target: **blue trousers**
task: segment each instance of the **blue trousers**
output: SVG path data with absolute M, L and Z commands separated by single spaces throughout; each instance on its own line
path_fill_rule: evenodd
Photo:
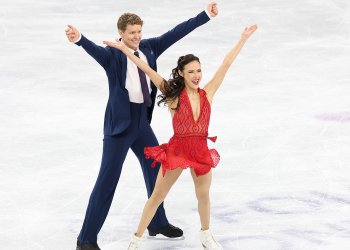
M 151 160 L 144 157 L 144 147 L 149 146 L 155 146 L 159 145 L 151 127 L 147 120 L 147 107 L 143 104 L 130 103 L 131 113 L 131 124 L 124 132 L 115 136 L 104 136 L 103 145 L 103 152 L 101 165 L 98 177 L 90 197 L 83 225 L 78 238 L 79 242 L 84 243 L 96 243 L 98 234 L 106 218 L 111 205 L 112 201 L 119 179 L 124 161 L 130 147 L 137 157 L 141 165 L 148 195 L 149 198 L 155 186 L 156 179 L 159 169 L 159 165 L 155 168 L 151 168 Z M 150 228 L 157 229 L 167 226 L 169 223 L 166 217 L 163 204 L 160 205 L 154 217 L 149 225 Z

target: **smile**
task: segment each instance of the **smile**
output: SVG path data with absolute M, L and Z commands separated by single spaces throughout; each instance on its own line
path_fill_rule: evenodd
M 191 82 L 195 85 L 198 85 L 199 84 L 199 80 L 195 80 Z

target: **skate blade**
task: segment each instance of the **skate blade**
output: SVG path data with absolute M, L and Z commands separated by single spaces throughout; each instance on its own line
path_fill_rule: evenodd
M 162 235 L 153 236 L 149 236 L 148 234 L 147 239 L 154 240 L 172 241 L 180 241 L 185 239 L 185 237 L 183 236 L 175 238 L 169 238 Z

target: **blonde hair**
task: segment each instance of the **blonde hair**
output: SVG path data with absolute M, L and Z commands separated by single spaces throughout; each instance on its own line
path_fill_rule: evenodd
M 143 25 L 143 22 L 139 16 L 135 14 L 131 13 L 125 13 L 119 17 L 117 24 L 118 30 L 125 31 L 128 24 L 131 25 Z

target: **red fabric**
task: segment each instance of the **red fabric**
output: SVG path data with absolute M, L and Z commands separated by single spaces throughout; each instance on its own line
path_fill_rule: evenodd
M 146 147 L 144 151 L 146 158 L 152 158 L 153 160 L 152 168 L 158 162 L 162 163 L 162 174 L 165 175 L 166 170 L 171 170 L 180 167 L 184 169 L 188 167 L 193 168 L 197 176 L 203 175 L 209 172 L 211 168 L 216 167 L 221 157 L 215 149 L 208 149 L 207 142 L 207 138 L 215 142 L 217 137 L 208 137 L 208 130 L 210 118 L 211 108 L 206 96 L 206 92 L 202 89 L 198 89 L 200 96 L 200 114 L 197 121 L 194 120 L 192 109 L 186 90 L 184 89 L 181 94 L 179 100 L 180 102 L 178 110 L 174 113 L 173 122 L 174 136 L 166 143 L 159 146 L 151 147 Z

